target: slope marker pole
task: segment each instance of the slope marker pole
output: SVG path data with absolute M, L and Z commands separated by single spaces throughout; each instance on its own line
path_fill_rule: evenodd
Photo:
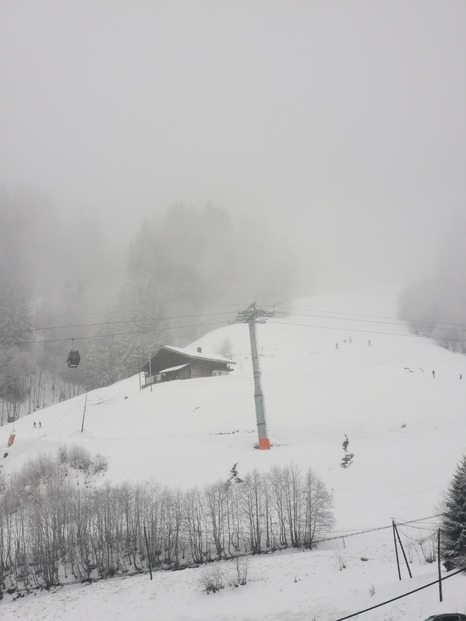
M 81 433 L 83 433 L 84 427 L 85 416 L 86 412 L 87 402 L 88 393 L 86 393 L 85 400 L 83 415 L 82 422 Z

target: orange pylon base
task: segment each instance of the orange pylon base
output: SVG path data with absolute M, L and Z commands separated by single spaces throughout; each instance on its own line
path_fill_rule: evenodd
M 270 440 L 266 438 L 263 438 L 259 439 L 259 450 L 270 450 Z

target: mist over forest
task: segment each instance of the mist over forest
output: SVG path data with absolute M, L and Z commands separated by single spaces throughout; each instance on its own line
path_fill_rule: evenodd
M 83 209 L 70 220 L 46 197 L 30 189 L 20 189 L 14 192 L 2 191 L 0 198 L 0 391 L 2 402 L 2 422 L 17 418 L 22 407 L 32 411 L 45 405 L 45 384 L 53 387 L 52 399 L 61 400 L 83 391 L 107 385 L 136 373 L 152 352 L 162 343 L 183 346 L 207 332 L 234 319 L 237 312 L 254 301 L 273 308 L 289 306 L 291 298 L 308 293 L 312 286 L 312 265 L 307 265 L 308 277 L 303 288 L 301 265 L 306 262 L 289 237 L 274 228 L 273 222 L 252 216 L 234 220 L 224 208 L 208 203 L 202 208 L 176 203 L 149 214 L 116 243 L 102 219 Z M 403 290 L 400 299 L 400 315 L 415 333 L 433 337 L 441 345 L 457 351 L 466 352 L 466 288 L 464 235 L 466 231 L 466 221 L 462 220 L 449 228 L 449 236 L 438 250 L 436 268 L 427 278 L 412 280 Z M 69 349 L 79 349 L 82 361 L 78 369 L 68 369 L 66 359 Z
M 254 301 L 273 307 L 287 304 L 293 292 L 295 265 L 292 249 L 269 224 L 252 216 L 235 223 L 226 210 L 209 203 L 199 208 L 176 203 L 150 215 L 117 244 L 109 242 L 103 222 L 84 210 L 70 221 L 46 198 L 30 190 L 21 190 L 14 193 L 3 192 L 0 199 L 0 394 L 8 405 L 8 417 L 15 418 L 20 403 L 31 393 L 34 381 L 43 373 L 49 373 L 56 384 L 62 383 L 60 398 L 65 398 L 77 390 L 101 387 L 136 373 L 150 354 L 161 344 L 184 346 L 206 332 L 235 318 L 237 312 Z M 67 369 L 66 359 L 69 349 L 79 349 L 82 362 L 77 369 Z M 31 403 L 32 410 L 42 403 Z
M 443 241 L 436 254 L 437 259 L 435 268 L 428 277 L 415 280 L 405 287 L 401 293 L 399 305 L 400 315 L 408 324 L 413 333 L 433 338 L 438 344 L 453 351 L 466 353 L 466 247 L 464 241 L 466 237 L 466 218 L 454 220 L 448 228 L 448 233 Z

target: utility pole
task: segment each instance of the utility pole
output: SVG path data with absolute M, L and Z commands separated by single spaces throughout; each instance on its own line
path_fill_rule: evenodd
M 437 556 L 438 572 L 439 594 L 439 601 L 442 602 L 443 600 L 442 586 L 441 565 L 441 530 L 439 527 L 438 531 L 437 540 Z
M 249 327 L 250 339 L 255 391 L 255 404 L 259 446 L 260 450 L 270 450 L 270 441 L 267 435 L 267 428 L 266 424 L 264 398 L 261 383 L 261 376 L 257 344 L 256 323 L 264 323 L 268 317 L 274 316 L 273 311 L 266 311 L 262 309 L 254 302 L 245 310 L 238 313 L 235 323 L 248 323 Z
M 83 433 L 84 427 L 85 416 L 86 412 L 87 402 L 88 393 L 86 393 L 85 397 L 85 401 L 83 415 L 82 422 L 81 433 Z

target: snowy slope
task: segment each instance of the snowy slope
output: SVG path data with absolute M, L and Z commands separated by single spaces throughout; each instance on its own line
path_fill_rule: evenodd
M 0 607 L 1 619 L 80 619 L 84 616 L 100 619 L 154 619 L 336 619 L 435 579 L 435 566 L 424 563 L 414 543 L 410 550 L 414 579 L 398 581 L 390 522 L 416 520 L 437 514 L 439 501 L 466 446 L 466 418 L 463 413 L 466 387 L 466 357 L 439 348 L 427 339 L 412 336 L 396 317 L 396 288 L 336 294 L 295 301 L 293 314 L 273 318 L 257 328 L 271 451 L 256 451 L 257 439 L 248 328 L 241 323 L 216 330 L 193 344 L 207 353 L 218 353 L 226 337 L 231 341 L 236 368 L 230 376 L 171 382 L 140 391 L 138 376 L 88 394 L 83 431 L 84 395 L 49 408 L 15 423 L 16 440 L 1 464 L 5 476 L 39 453 L 56 452 L 59 446 L 77 444 L 106 456 L 110 467 L 98 483 L 154 479 L 165 485 L 187 488 L 227 478 L 231 467 L 237 462 L 240 475 L 254 469 L 267 470 L 274 464 L 299 464 L 304 471 L 310 466 L 335 496 L 336 536 L 365 528 L 389 527 L 363 536 L 335 540 L 310 553 L 287 552 L 249 560 L 249 583 L 244 587 L 207 596 L 198 584 L 204 568 L 155 575 L 153 582 L 144 577 L 100 583 L 89 587 L 68 587 L 53 594 L 40 594 L 16 601 L 4 600 Z M 466 610 L 466 581 L 460 575 L 445 583 L 445 603 L 439 605 L 435 587 L 371 612 L 359 618 L 378 619 L 423 619 L 435 610 Z M 343 434 L 349 437 L 348 451 L 355 454 L 350 468 L 341 468 Z M 0 427 L 0 442 L 5 447 L 13 426 Z M 419 534 L 406 526 L 406 538 Z M 226 571 L 233 571 L 235 565 L 223 562 Z M 435 530 L 435 519 L 423 523 Z M 32 427 L 40 419 L 42 429 Z

